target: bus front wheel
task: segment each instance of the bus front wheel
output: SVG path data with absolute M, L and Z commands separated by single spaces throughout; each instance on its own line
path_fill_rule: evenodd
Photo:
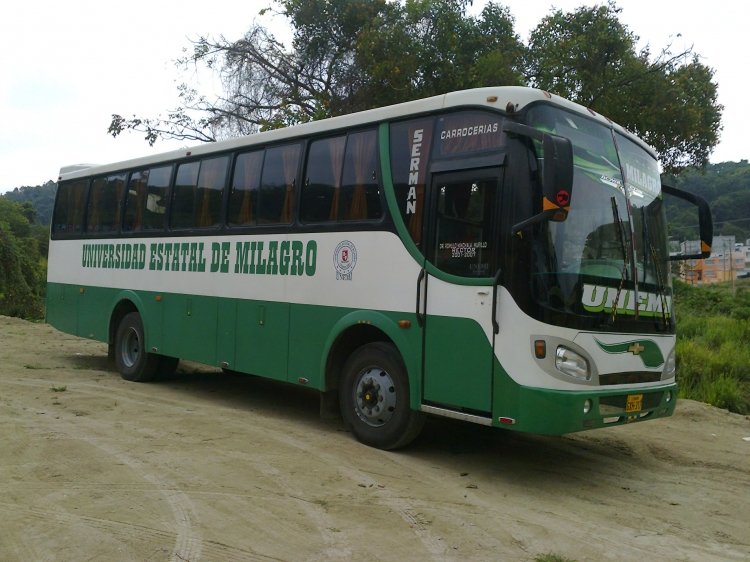
M 159 355 L 146 352 L 144 330 L 141 316 L 136 312 L 131 312 L 124 316 L 120 322 L 115 337 L 115 360 L 117 369 L 124 380 L 139 382 L 148 382 L 155 378 L 159 364 Z
M 375 342 L 363 346 L 354 351 L 344 366 L 342 383 L 340 387 L 340 404 L 343 418 L 358 440 L 365 444 L 382 449 L 390 450 L 405 446 L 412 441 L 420 432 L 424 423 L 424 415 L 410 409 L 408 377 L 401 356 L 392 344 L 381 342 Z

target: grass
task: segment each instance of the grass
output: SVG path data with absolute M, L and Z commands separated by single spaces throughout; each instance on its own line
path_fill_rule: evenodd
M 747 343 L 750 339 L 750 281 L 737 281 L 734 287 L 730 284 L 721 284 L 702 287 L 695 287 L 676 282 L 674 299 L 677 322 L 677 376 L 681 397 L 697 400 L 735 412 L 745 414 L 750 413 L 750 347 Z

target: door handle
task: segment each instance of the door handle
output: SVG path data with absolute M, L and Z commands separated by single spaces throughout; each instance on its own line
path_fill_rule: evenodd
M 503 269 L 499 268 L 496 273 L 493 282 L 493 289 L 492 312 L 492 322 L 494 333 L 497 334 L 499 333 L 499 324 L 497 318 L 497 291 L 500 281 L 502 274 L 502 270 Z
M 416 316 L 418 325 L 421 327 L 424 325 L 424 315 L 421 311 L 421 292 L 422 282 L 425 278 L 426 274 L 424 267 L 420 272 L 417 280 L 416 303 Z M 425 293 L 426 291 L 426 285 L 425 287 Z

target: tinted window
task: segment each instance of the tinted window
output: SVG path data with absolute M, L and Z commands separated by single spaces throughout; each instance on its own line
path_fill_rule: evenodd
M 196 188 L 198 183 L 198 176 L 200 168 L 200 162 L 196 161 L 179 165 L 177 171 L 172 199 L 171 218 L 171 226 L 174 228 L 188 228 L 193 226 L 194 209 L 195 205 Z
M 258 224 L 288 223 L 292 221 L 294 210 L 294 191 L 296 175 L 298 170 L 300 154 L 300 148 L 298 144 L 274 147 L 267 149 L 263 166 L 259 201 Z
M 341 179 L 346 137 L 341 136 L 336 138 L 324 139 L 312 142 L 309 149 L 304 183 L 301 200 L 301 220 L 308 222 L 318 222 L 336 220 L 338 213 Z
M 64 182 L 59 184 L 56 200 L 53 222 L 53 232 L 60 234 L 77 234 L 82 232 L 87 188 L 89 183 L 85 180 L 76 180 L 69 182 Z
M 176 176 L 173 200 L 171 224 L 173 228 L 208 228 L 218 226 L 221 222 L 221 205 L 229 157 L 225 156 L 180 165 Z
M 435 227 L 435 240 L 430 257 L 438 268 L 451 274 L 469 277 L 487 277 L 494 274 L 497 243 L 493 234 L 493 209 L 498 187 L 498 177 L 487 172 L 464 172 L 466 173 L 436 175 L 433 184 L 437 192 L 437 207 Z
M 342 181 L 340 190 L 338 220 L 356 220 L 377 219 L 382 216 L 382 209 L 378 178 L 377 134 L 376 130 L 359 132 L 349 135 L 347 142 Z
M 421 246 L 422 232 L 422 219 L 424 211 L 425 197 L 425 185 L 432 141 L 432 133 L 435 119 L 425 118 L 395 124 L 391 126 L 390 134 L 391 144 L 391 158 L 393 183 L 399 210 L 409 232 L 417 246 Z
M 128 191 L 125 201 L 125 218 L 122 230 L 131 231 L 151 230 L 163 228 L 166 209 L 166 195 L 171 173 L 171 166 L 164 166 L 131 173 L 130 179 L 128 183 Z
M 120 221 L 120 209 L 125 190 L 126 180 L 126 174 L 119 174 L 106 177 L 97 178 L 92 181 L 89 197 L 86 232 L 91 233 L 103 233 L 114 232 L 118 230 Z
M 263 162 L 264 150 L 252 152 L 238 155 L 235 164 L 232 184 L 229 201 L 228 224 L 235 226 L 257 224 L 258 195 L 260 187 L 261 170 Z

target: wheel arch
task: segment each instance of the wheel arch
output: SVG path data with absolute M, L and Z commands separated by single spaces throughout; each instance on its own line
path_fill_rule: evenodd
M 421 399 L 421 379 L 420 375 L 421 357 L 420 349 L 408 338 L 408 331 L 398 326 L 397 322 L 383 313 L 371 311 L 355 311 L 341 318 L 335 325 L 326 343 L 320 368 L 324 378 L 322 391 L 337 391 L 345 362 L 354 350 L 368 343 L 383 342 L 392 344 L 401 357 L 409 380 L 410 402 L 412 409 L 418 409 Z
M 148 330 L 146 330 L 146 326 L 150 325 L 146 317 L 145 308 L 141 299 L 134 291 L 121 291 L 112 302 L 108 331 L 108 345 L 111 349 L 114 344 L 115 336 L 120 321 L 130 312 L 138 312 L 141 316 L 142 321 L 144 325 L 144 335 L 148 338 Z

